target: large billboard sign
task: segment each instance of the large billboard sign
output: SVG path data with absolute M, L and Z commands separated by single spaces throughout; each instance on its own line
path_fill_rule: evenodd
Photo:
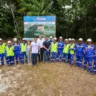
M 55 36 L 56 28 L 56 16 L 24 16 L 24 37 L 27 38 L 32 38 L 40 36 L 38 35 L 43 35 L 45 37 L 46 36 L 50 37 L 48 36 Z

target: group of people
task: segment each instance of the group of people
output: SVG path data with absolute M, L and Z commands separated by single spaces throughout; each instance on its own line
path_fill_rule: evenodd
M 22 64 L 27 64 L 32 63 L 32 66 L 36 65 L 38 61 L 39 62 L 45 62 L 43 63 L 50 62 L 65 62 L 66 64 L 69 63 L 72 67 L 75 63 L 77 67 L 82 68 L 86 70 L 88 70 L 89 73 L 96 73 L 96 49 L 94 45 L 93 43 L 92 45 L 92 39 L 88 38 L 86 43 L 84 43 L 82 38 L 79 38 L 79 39 L 76 43 L 75 39 L 70 38 L 68 39 L 63 40 L 63 37 L 60 36 L 58 41 L 56 37 L 54 39 L 51 35 L 50 38 L 46 37 L 47 38 L 42 38 L 42 36 L 39 36 L 39 38 L 34 38 L 34 40 L 30 41 L 26 40 L 26 38 L 23 38 L 21 43 L 17 39 L 16 37 L 15 39 L 14 37 L 13 42 L 9 40 L 5 44 L 1 38 L 0 39 L 0 65 L 2 66 L 6 63 L 8 66 L 21 63 Z

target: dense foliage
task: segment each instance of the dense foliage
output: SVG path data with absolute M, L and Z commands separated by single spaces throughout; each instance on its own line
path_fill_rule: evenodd
M 95 34 L 96 36 L 96 0 L 0 0 L 0 35 L 1 37 L 6 39 L 7 38 L 16 37 L 20 38 L 23 37 L 23 32 L 24 28 L 23 27 L 23 16 L 36 16 L 42 15 L 40 16 L 47 15 L 55 15 L 57 16 L 57 20 L 56 25 L 57 30 L 56 34 L 58 38 L 61 35 L 65 38 L 73 37 L 77 39 L 77 38 L 82 37 L 86 40 L 86 39 L 90 37 L 91 38 L 95 41 L 96 41 Z

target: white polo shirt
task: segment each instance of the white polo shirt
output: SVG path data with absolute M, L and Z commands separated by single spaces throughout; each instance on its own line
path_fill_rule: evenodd
M 43 44 L 45 40 L 43 39 L 45 38 L 39 39 L 38 37 L 37 41 L 41 49 L 43 46 Z
M 31 51 L 32 49 L 31 53 L 38 53 L 39 46 L 38 42 L 34 42 L 34 40 L 31 44 L 32 48 Z

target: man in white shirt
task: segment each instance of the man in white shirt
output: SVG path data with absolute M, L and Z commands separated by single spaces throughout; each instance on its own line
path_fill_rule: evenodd
M 43 60 L 43 55 L 44 51 L 43 44 L 45 40 L 44 41 L 44 37 L 43 39 L 41 35 L 39 35 L 39 39 L 38 37 L 37 41 L 40 47 L 40 51 L 39 58 L 39 62 L 42 62 Z
M 31 50 L 32 56 L 31 54 L 32 60 L 32 64 L 35 65 L 37 64 L 37 60 L 39 51 L 40 49 L 39 45 L 37 41 L 37 38 L 34 38 L 34 40 L 31 44 Z

